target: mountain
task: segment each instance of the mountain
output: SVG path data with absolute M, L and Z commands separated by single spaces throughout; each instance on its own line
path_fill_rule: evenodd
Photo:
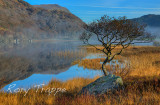
M 65 12 L 70 13 L 70 12 L 67 8 L 59 6 L 58 4 L 46 4 L 44 5 L 33 5 L 34 7 L 41 8 L 49 10 L 53 10 L 64 11 Z
M 141 17 L 132 19 L 134 21 L 136 21 L 143 24 L 146 24 L 151 27 L 160 27 L 160 15 L 148 14 L 150 15 L 145 15 Z
M 138 23 L 147 25 L 146 29 L 145 27 L 146 31 L 147 31 L 153 35 L 156 36 L 156 39 L 160 38 L 160 15 L 150 14 L 149 15 L 145 15 L 138 18 L 130 19 L 137 22 L 138 22 Z
M 23 39 L 33 39 L 56 38 L 61 38 L 59 37 L 68 38 L 77 38 L 78 36 L 83 30 L 82 26 L 85 24 L 83 21 L 76 16 L 69 12 L 70 11 L 65 8 L 57 5 L 47 5 L 33 6 L 26 2 L 22 0 L 0 0 L 0 40 L 1 42 L 7 39 L 7 42 L 16 38 Z

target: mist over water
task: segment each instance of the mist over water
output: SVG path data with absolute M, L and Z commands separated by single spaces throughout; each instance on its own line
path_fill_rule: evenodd
M 78 50 L 77 47 L 83 43 L 76 41 L 77 42 L 73 41 L 57 41 L 53 42 L 55 41 L 51 42 L 53 41 L 48 42 L 44 41 L 45 42 L 41 41 L 43 42 L 37 42 L 29 43 L 25 45 L 22 44 L 24 43 L 22 43 L 15 45 L 14 46 L 11 50 L 6 53 L 9 55 L 13 55 L 14 57 L 14 55 L 27 57 L 31 56 L 33 57 L 32 55 L 39 53 L 47 53 L 51 51 L 55 52 L 55 51 L 59 52 L 57 51 L 73 51 Z
M 147 31 L 154 35 L 158 38 L 160 38 L 160 27 L 151 27 L 149 25 L 146 29 L 146 31 Z
M 44 41 L 29 43 L 25 45 L 22 44 L 24 43 L 21 43 L 13 45 L 13 47 L 9 49 L 6 49 L 5 46 L 3 50 L 1 46 L 1 51 L 4 51 L 4 53 L 0 55 L 0 82 L 1 80 L 0 86 L 4 86 L 13 81 L 17 80 L 21 80 L 26 78 L 36 73 L 43 74 L 58 74 L 58 73 L 66 71 L 71 65 L 73 61 L 80 59 L 84 56 L 83 52 L 81 52 L 78 46 L 83 44 L 81 43 L 83 42 L 75 41 L 66 41 L 60 40 L 62 41 Z
M 82 51 L 79 46 L 84 45 L 82 41 L 70 40 L 53 40 L 48 41 L 38 41 L 30 43 L 24 43 L 22 42 L 18 44 L 13 43 L 8 45 L 4 45 L 0 46 L 0 52 L 1 50 L 0 57 L 0 87 L 3 87 L 15 81 L 22 80 L 26 79 L 34 74 L 42 74 L 54 75 L 59 74 L 68 70 L 73 65 L 71 65 L 73 61 L 79 60 L 85 58 L 85 51 Z M 157 36 L 157 39 L 160 35 L 159 34 L 159 28 L 148 27 L 146 30 Z M 133 45 L 144 46 L 152 46 L 153 42 L 149 43 L 139 43 Z M 92 44 L 98 45 L 101 44 L 93 39 L 92 38 L 91 43 Z M 60 78 L 62 77 L 57 77 Z

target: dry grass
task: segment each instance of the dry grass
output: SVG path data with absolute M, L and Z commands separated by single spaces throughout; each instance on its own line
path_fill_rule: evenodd
M 116 58 L 116 59 L 121 60 L 122 64 L 124 59 L 129 61 L 129 67 L 125 68 L 123 72 L 128 72 L 126 76 L 123 77 L 124 82 L 124 86 L 120 88 L 115 92 L 109 92 L 102 96 L 79 95 L 78 96 L 78 92 L 82 89 L 82 87 L 90 83 L 98 78 L 98 77 L 92 79 L 76 78 L 65 82 L 61 82 L 56 80 L 53 80 L 46 86 L 44 88 L 54 87 L 55 88 L 66 88 L 67 92 L 66 92 L 62 94 L 57 94 L 55 97 L 53 94 L 49 95 L 45 92 L 38 92 L 36 93 L 34 89 L 30 90 L 26 96 L 24 96 L 24 93 L 10 94 L 4 93 L 0 93 L 0 104 L 5 105 L 17 105 L 21 104 L 26 105 L 76 105 L 103 105 L 110 104 L 117 105 L 115 104 L 128 105 L 132 104 L 149 105 L 160 105 L 160 52 L 160 48 L 152 47 L 130 47 L 124 52 L 123 52 L 122 56 Z M 84 66 L 88 68 L 100 69 L 101 66 L 99 62 L 103 61 L 105 59 L 85 59 L 87 60 L 78 61 L 75 63 L 79 63 L 80 66 Z M 119 71 L 116 71 L 115 74 L 120 75 Z
M 119 56 L 117 56 L 116 55 L 115 60 L 118 60 L 119 64 L 115 64 L 115 66 L 111 65 L 106 65 L 107 70 L 110 71 L 114 71 L 112 72 L 116 75 L 125 76 L 137 76 L 141 77 L 148 76 L 155 76 L 160 75 L 160 47 L 149 47 L 137 46 L 132 46 L 128 48 Z M 101 70 L 101 66 L 103 66 L 99 63 L 102 62 L 106 59 L 102 58 L 97 58 L 99 59 L 84 59 L 78 62 L 74 62 L 76 63 L 80 66 L 82 66 L 85 68 L 99 70 Z M 93 51 L 95 53 L 101 53 L 95 49 L 91 47 L 89 47 L 88 46 L 87 51 Z M 115 48 L 114 52 L 118 51 L 119 49 L 120 48 L 116 49 Z M 122 66 L 123 64 L 123 68 Z M 128 62 L 125 62 L 126 61 Z
M 95 77 L 97 78 L 91 79 L 77 78 L 70 80 L 69 80 L 65 82 L 61 82 L 57 80 L 52 80 L 48 85 L 43 87 L 44 89 L 43 93 L 41 90 L 43 89 L 39 89 L 37 92 L 37 89 L 33 89 L 29 90 L 29 91 L 26 96 L 25 93 L 26 92 L 20 92 L 16 94 L 14 94 L 0 93 L 0 105 L 17 105 L 21 104 L 26 105 L 43 105 L 48 104 L 53 105 L 51 104 L 57 105 L 61 99 L 62 104 L 63 102 L 66 103 L 68 103 L 64 101 L 66 100 L 68 96 L 71 100 L 71 97 L 75 97 L 78 92 L 79 92 L 82 87 L 97 79 L 99 77 Z M 58 93 L 55 95 L 54 96 L 55 92 L 49 95 L 48 92 L 44 91 L 48 88 L 64 88 L 68 91 L 64 93 Z M 68 102 L 70 102 L 69 99 Z
M 63 93 L 59 93 L 55 97 L 54 94 L 48 95 L 48 93 L 43 91 L 44 92 L 38 91 L 37 93 L 35 89 L 30 90 L 26 96 L 23 96 L 26 94 L 24 93 L 10 94 L 4 93 L 0 93 L 0 104 L 3 105 L 21 105 L 19 104 L 26 105 L 87 105 L 96 105 L 115 104 L 120 104 L 124 105 L 131 104 L 144 104 L 144 105 L 148 104 L 155 105 L 159 105 L 160 103 L 160 77 L 129 77 L 124 80 L 124 88 L 120 89 L 113 93 L 114 92 L 109 92 L 102 96 L 98 96 L 84 95 L 77 95 L 79 91 L 80 91 L 82 87 L 97 79 L 99 77 L 92 79 L 77 78 L 75 79 L 69 80 L 65 82 L 62 82 L 55 80 L 52 81 L 46 86 L 43 88 L 45 89 L 49 87 L 60 88 L 66 88 L 67 92 Z

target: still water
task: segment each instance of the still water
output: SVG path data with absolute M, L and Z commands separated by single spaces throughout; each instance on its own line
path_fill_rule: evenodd
M 78 65 L 73 65 L 72 67 L 71 63 L 76 60 L 81 59 L 87 58 L 87 59 L 91 58 L 91 59 L 99 57 L 101 55 L 92 55 L 84 56 L 82 52 L 82 55 L 77 53 L 81 51 L 78 46 L 83 44 L 79 42 L 74 42 L 68 41 L 70 42 L 66 42 L 38 43 L 33 43 L 23 47 L 21 46 L 17 46 L 13 47 L 13 49 L 8 50 L 6 54 L 2 55 L 1 55 L 0 74 L 0 80 L 4 79 L 2 77 L 6 78 L 0 84 L 3 88 L 1 90 L 7 91 L 9 87 L 13 86 L 12 87 L 13 91 L 16 88 L 25 88 L 25 89 L 33 87 L 36 85 L 44 84 L 48 84 L 52 79 L 56 79 L 61 81 L 65 81 L 76 77 L 91 78 L 93 78 L 98 75 L 102 75 L 102 72 L 98 70 L 99 71 L 95 70 L 85 69 L 82 67 L 78 67 Z M 72 53 L 67 53 L 67 52 L 71 52 Z
M 1 55 L 0 64 L 0 87 L 4 87 L 0 90 L 7 92 L 8 88 L 12 86 L 12 89 L 19 88 L 25 88 L 25 89 L 34 87 L 35 85 L 48 84 L 52 79 L 56 79 L 61 81 L 65 81 L 74 78 L 78 77 L 89 78 L 94 78 L 94 77 L 99 75 L 100 77 L 103 73 L 99 70 L 85 69 L 82 67 L 78 67 L 78 65 L 71 65 L 73 61 L 81 59 L 88 59 L 103 58 L 103 54 L 95 54 L 97 55 L 91 54 L 86 56 L 82 56 L 83 54 L 78 55 L 77 51 L 78 52 L 80 52 L 79 46 L 83 44 L 81 42 L 71 41 L 54 41 L 52 42 L 46 42 L 34 43 L 27 45 L 21 46 L 23 45 L 14 45 L 11 47 L 6 47 L 0 50 L 6 52 L 4 55 Z M 67 51 L 72 52 L 69 56 L 67 52 Z M 64 55 L 60 53 L 58 52 L 64 52 Z M 117 64 L 119 64 L 117 60 L 113 62 L 117 62 Z M 111 64 L 115 64 L 113 63 L 111 62 Z
M 73 65 L 75 66 L 71 66 L 67 71 L 57 74 L 34 74 L 27 78 L 23 80 L 21 80 L 15 81 L 10 84 L 9 84 L 2 89 L 2 90 L 7 91 L 8 89 L 14 91 L 12 90 L 14 90 L 18 88 L 22 88 L 26 89 L 36 86 L 36 85 L 47 84 L 53 79 L 59 80 L 61 81 L 65 81 L 70 79 L 79 77 L 88 78 L 94 78 L 96 76 L 101 76 L 103 73 L 99 70 L 95 70 L 85 69 L 82 67 L 78 67 L 78 65 Z M 10 89 L 9 88 L 12 86 L 12 88 Z

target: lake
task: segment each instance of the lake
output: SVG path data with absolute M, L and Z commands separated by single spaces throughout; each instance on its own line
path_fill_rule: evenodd
M 104 56 L 101 54 L 93 54 L 87 55 L 85 50 L 80 48 L 79 46 L 84 44 L 82 42 L 76 41 L 61 41 L 55 40 L 57 41 L 42 42 L 44 41 L 30 43 L 25 45 L 20 44 L 16 45 L 12 45 L 12 47 L 5 46 L 1 47 L 0 51 L 5 53 L 0 55 L 0 86 L 5 92 L 9 89 L 8 88 L 12 86 L 12 89 L 19 88 L 30 88 L 36 86 L 34 85 L 47 84 L 53 79 L 56 79 L 61 81 L 65 81 L 74 78 L 78 77 L 89 78 L 94 78 L 94 77 L 99 75 L 100 76 L 104 74 L 99 70 L 86 69 L 82 67 L 78 67 L 78 65 L 72 65 L 72 62 L 82 59 L 90 59 L 101 58 Z M 113 65 L 115 63 L 110 62 L 110 65 Z M 117 62 L 116 64 L 119 64 L 116 60 L 112 62 Z
M 72 62 L 76 60 L 87 58 L 94 58 L 98 56 L 90 55 L 86 56 L 85 54 L 85 50 L 78 47 L 83 44 L 81 42 L 73 41 L 62 41 L 56 42 L 58 41 L 54 42 L 38 42 L 26 45 L 27 46 L 17 45 L 16 45 L 8 50 L 3 54 L 1 54 L 0 67 L 0 77 L 2 90 L 7 91 L 8 87 L 12 85 L 15 85 L 15 87 L 11 89 L 18 88 L 29 88 L 34 87 L 34 85 L 42 84 L 42 83 L 46 84 L 53 79 L 57 79 L 63 81 L 65 81 L 76 77 L 80 77 L 89 78 L 87 77 L 93 78 L 98 75 L 102 75 L 102 72 L 100 71 L 85 69 L 82 67 L 78 67 L 78 65 L 72 65 Z

